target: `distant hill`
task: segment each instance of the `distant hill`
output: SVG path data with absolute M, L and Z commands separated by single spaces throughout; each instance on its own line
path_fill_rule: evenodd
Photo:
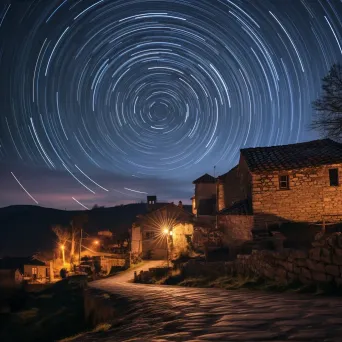
M 78 214 L 86 212 L 88 216 L 88 222 L 86 228 L 86 232 L 90 234 L 95 233 L 100 230 L 109 230 L 118 236 L 128 231 L 132 224 L 136 219 L 137 215 L 145 214 L 147 211 L 146 203 L 138 203 L 106 208 L 102 207 L 87 211 L 69 211 L 35 206 L 19 205 L 0 208 L 0 256 L 24 256 L 31 255 L 40 250 L 51 250 L 54 246 L 56 238 L 51 229 L 52 226 L 57 224 L 66 225 Z M 187 210 L 191 210 L 191 206 L 184 206 Z

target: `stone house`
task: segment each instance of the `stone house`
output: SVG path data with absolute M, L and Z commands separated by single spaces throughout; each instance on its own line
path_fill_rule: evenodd
M 228 244 L 237 241 L 251 240 L 255 232 L 267 232 L 271 226 L 279 226 L 285 223 L 315 223 L 325 221 L 341 220 L 342 214 L 342 145 L 329 139 L 324 139 L 302 143 L 279 146 L 250 148 L 240 150 L 240 159 L 238 165 L 225 174 L 218 177 L 217 186 L 218 210 L 218 219 L 219 225 L 223 230 Z
M 156 200 L 152 201 L 148 199 L 148 207 L 149 209 L 147 214 L 138 216 L 137 220 L 133 225 L 131 231 L 131 251 L 132 257 L 138 256 L 147 259 L 166 260 L 167 256 L 174 258 L 187 251 L 192 239 L 193 233 L 193 215 L 184 209 L 181 201 L 176 205 L 173 203 L 157 203 Z
M 194 192 L 194 196 L 191 198 L 192 202 L 192 212 L 194 216 L 194 230 L 193 245 L 197 251 L 208 251 L 222 247 L 222 233 L 217 224 L 217 179 L 207 173 L 193 181 L 195 187 Z

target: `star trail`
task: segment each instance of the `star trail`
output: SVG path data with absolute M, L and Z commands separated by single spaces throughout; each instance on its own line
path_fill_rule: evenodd
M 166 199 L 188 201 L 192 191 L 191 181 L 206 172 L 213 173 L 214 165 L 219 173 L 225 173 L 238 162 L 239 148 L 294 143 L 318 137 L 317 133 L 307 131 L 312 117 L 311 102 L 320 94 L 321 80 L 334 62 L 342 61 L 342 2 L 338 0 L 270 0 L 255 1 L 239 0 L 111 0 L 13 1 L 0 5 L 0 68 L 1 72 L 0 119 L 0 205 L 27 203 L 58 207 L 77 208 L 124 203 L 143 200 L 147 193 Z

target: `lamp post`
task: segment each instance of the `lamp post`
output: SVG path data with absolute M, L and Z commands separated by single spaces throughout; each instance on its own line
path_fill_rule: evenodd
M 172 231 L 170 229 L 166 228 L 165 229 L 164 227 L 163 232 L 166 236 L 166 251 L 167 265 L 169 268 L 169 236 L 172 236 Z
M 60 247 L 62 251 L 63 266 L 64 268 L 65 266 L 65 247 L 66 246 L 62 245 Z
M 80 232 L 80 236 L 79 251 L 79 267 L 81 264 L 81 252 L 82 242 L 83 234 L 83 230 L 81 227 Z

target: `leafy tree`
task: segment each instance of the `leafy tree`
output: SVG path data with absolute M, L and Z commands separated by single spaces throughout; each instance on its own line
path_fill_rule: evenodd
M 322 80 L 322 89 L 323 91 L 321 95 L 317 100 L 313 102 L 313 107 L 316 112 L 316 117 L 312 124 L 312 128 L 319 130 L 324 136 L 339 140 L 342 138 L 342 64 L 334 64 L 327 75 Z

